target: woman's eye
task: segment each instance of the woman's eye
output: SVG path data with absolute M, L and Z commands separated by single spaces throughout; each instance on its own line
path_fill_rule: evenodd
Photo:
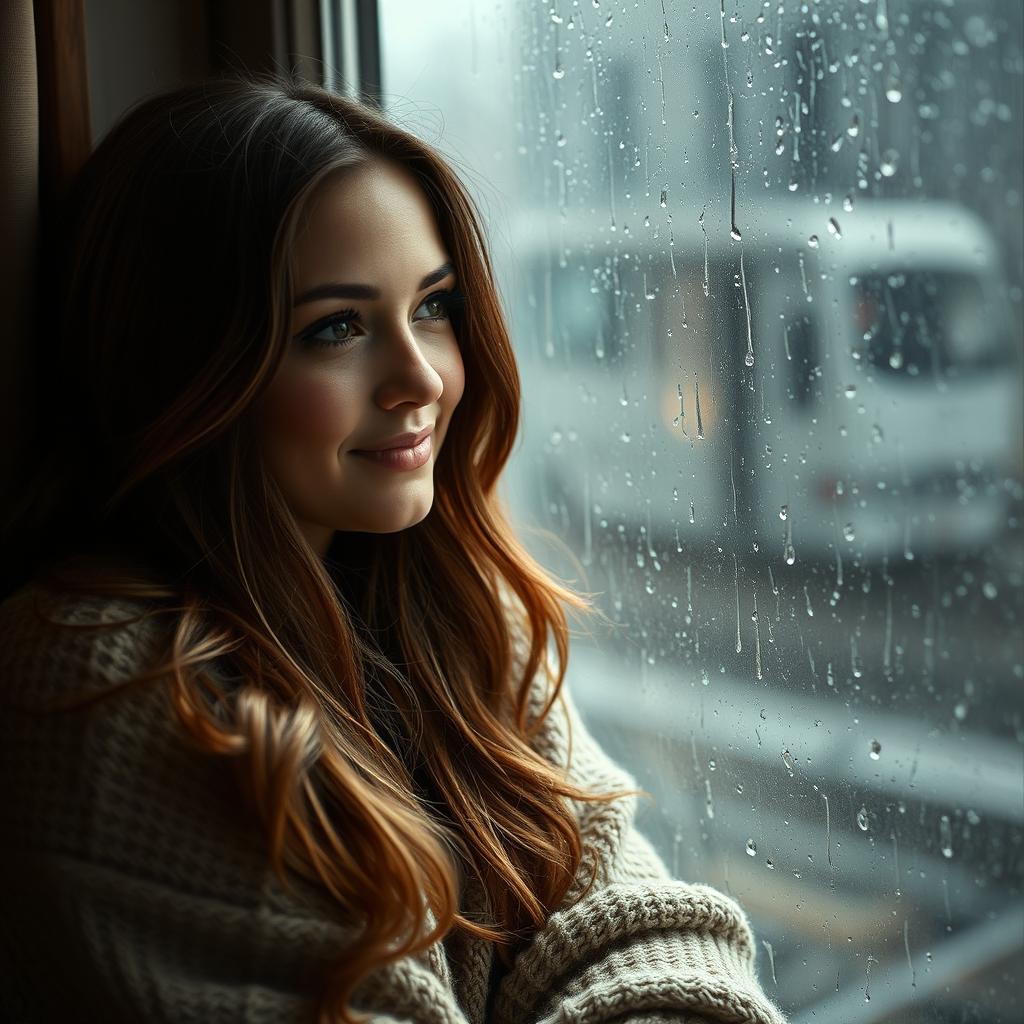
M 432 311 L 426 319 L 438 320 L 445 319 L 450 319 L 454 308 L 458 306 L 464 301 L 461 293 L 457 289 L 435 292 L 426 298 L 419 308 L 430 307 Z
M 351 333 L 353 323 L 358 323 L 360 319 L 359 314 L 353 310 L 345 310 L 327 317 L 308 328 L 300 337 L 303 343 L 314 347 L 327 346 L 342 346 L 354 339 Z
M 303 344 L 313 347 L 343 347 L 354 340 L 353 325 L 362 323 L 362 317 L 356 310 L 349 309 L 331 315 L 315 323 L 299 336 Z M 419 310 L 427 309 L 427 315 L 418 319 L 438 321 L 451 319 L 454 310 L 464 303 L 464 298 L 458 288 L 434 293 L 427 297 L 420 305 Z

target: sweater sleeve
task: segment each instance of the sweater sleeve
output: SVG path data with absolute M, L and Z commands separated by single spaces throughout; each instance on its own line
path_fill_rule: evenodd
M 635 795 L 604 804 L 573 800 L 584 842 L 599 868 L 592 889 L 580 898 L 591 868 L 586 856 L 576 879 L 560 906 L 521 952 L 495 994 L 493 1024 L 702 1024 L 718 1021 L 783 1024 L 784 1018 L 761 991 L 754 969 L 754 944 L 746 916 L 736 903 L 711 887 L 674 880 L 648 840 L 634 827 Z M 636 781 L 606 755 L 586 729 L 564 682 L 561 695 L 533 742 L 535 749 L 553 763 L 566 768 L 569 779 L 582 787 L 602 791 L 636 788 Z M 539 710 L 551 687 L 546 681 L 531 694 L 532 706 Z
M 316 986 L 354 936 L 325 895 L 296 877 L 294 891 L 286 890 L 269 868 L 262 831 L 240 808 L 231 767 L 225 759 L 204 755 L 186 743 L 160 686 L 146 684 L 85 709 L 54 714 L 30 713 L 34 704 L 74 692 L 103 689 L 135 673 L 149 645 L 144 623 L 114 631 L 70 632 L 33 623 L 26 600 L 0 606 L 0 771 L 5 793 L 5 827 L 0 859 L 6 886 L 0 934 L 0 1019 L 29 1024 L 69 1021 L 139 1024 L 314 1024 Z M 465 1019 L 431 962 L 407 959 L 365 979 L 356 995 L 355 1006 L 372 1014 L 373 1024 L 465 1024 Z M 106 613 L 75 611 L 75 622 Z

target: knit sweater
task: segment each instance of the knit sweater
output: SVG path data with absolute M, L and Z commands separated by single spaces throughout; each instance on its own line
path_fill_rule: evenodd
M 234 778 L 223 762 L 188 745 L 159 685 L 133 686 L 120 697 L 57 715 L 29 715 L 11 708 L 40 706 L 71 692 L 102 691 L 144 669 L 160 637 L 151 618 L 112 629 L 75 631 L 44 625 L 32 605 L 42 595 L 52 615 L 55 595 L 31 583 L 0 605 L 0 774 L 7 822 L 1 857 L 6 902 L 0 917 L 4 977 L 0 985 L 0 1018 L 13 1024 L 100 1022 L 104 1024 L 312 1024 L 314 983 L 354 935 L 326 894 L 297 877 L 294 889 L 283 886 L 268 866 L 264 836 L 254 821 L 240 813 Z M 497 970 L 493 945 L 457 930 L 422 954 L 377 969 L 357 988 L 354 1003 L 378 1024 L 705 1024 L 715 1021 L 781 1024 L 783 1017 L 761 991 L 754 972 L 754 943 L 743 911 L 713 888 L 674 880 L 648 841 L 634 826 L 635 796 L 605 804 L 571 801 L 585 843 L 599 860 L 596 883 L 583 898 L 584 867 L 564 900 L 505 972 Z M 636 787 L 635 780 L 604 753 L 586 730 L 566 686 L 531 745 L 578 785 L 605 790 Z M 65 622 L 113 622 L 140 614 L 142 602 L 62 596 L 57 616 Z M 465 878 L 459 905 L 470 917 L 483 914 L 485 896 L 477 879 Z M 531 715 L 536 716 L 551 693 L 543 670 L 531 690 Z

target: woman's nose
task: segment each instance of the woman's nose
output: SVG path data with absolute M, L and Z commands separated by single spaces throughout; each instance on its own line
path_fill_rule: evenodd
M 377 372 L 378 380 L 375 397 L 380 406 L 389 407 L 404 401 L 424 405 L 438 400 L 443 390 L 442 377 L 431 361 L 431 354 L 440 350 L 439 339 L 432 338 L 427 341 L 417 335 L 415 328 L 409 325 L 398 325 L 383 335 Z

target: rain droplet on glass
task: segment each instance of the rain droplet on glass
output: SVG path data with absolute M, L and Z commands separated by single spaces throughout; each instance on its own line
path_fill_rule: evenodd
M 948 815 L 944 814 L 940 817 L 939 827 L 940 835 L 940 847 L 942 855 L 947 858 L 952 858 L 953 856 L 951 823 Z
M 892 177 L 895 175 L 899 161 L 899 153 L 894 149 L 887 149 L 882 155 L 880 160 L 879 169 L 883 177 Z

